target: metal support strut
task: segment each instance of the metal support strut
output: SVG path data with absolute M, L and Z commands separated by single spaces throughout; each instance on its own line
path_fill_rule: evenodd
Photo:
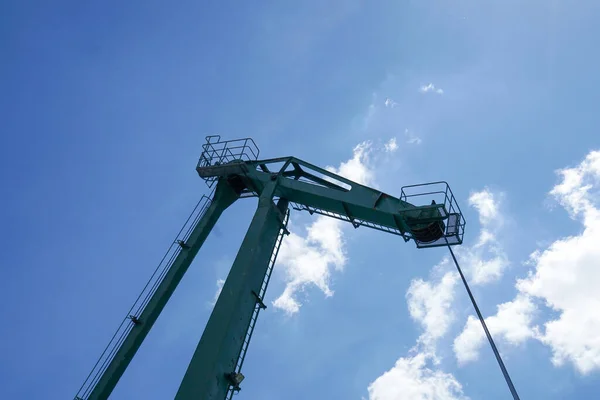
M 246 334 L 236 365 L 235 370 L 231 375 L 237 377 L 241 376 L 243 378 L 241 371 L 256 324 L 260 311 L 267 308 L 263 301 L 279 251 L 284 235 L 289 234 L 287 230 L 287 224 L 289 217 L 289 208 L 285 214 L 283 222 L 269 262 L 269 266 L 261 287 L 260 293 L 256 293 L 253 289 L 252 293 L 256 300 L 256 305 L 248 328 Z M 234 394 L 240 391 L 239 384 L 230 384 L 230 386 L 228 390 L 226 400 L 231 400 Z
M 282 227 L 288 207 L 288 200 L 280 198 L 276 205 L 273 201 L 273 193 L 277 185 L 277 181 L 271 181 L 260 196 L 258 207 L 245 237 L 198 344 L 175 398 L 177 400 L 201 399 L 206 400 L 224 400 L 231 387 L 237 391 L 243 377 L 238 370 L 240 355 L 244 356 L 247 345 L 249 328 L 255 324 L 257 315 L 256 311 L 262 301 L 265 277 L 270 275 L 271 261 L 276 247 L 280 242 Z
M 448 245 L 449 250 L 469 296 L 484 330 L 488 340 L 503 374 L 514 400 L 520 400 L 519 396 L 513 384 L 509 374 L 505 366 L 497 348 L 491 335 L 474 297 L 469 287 L 465 277 L 462 271 L 451 247 Z
M 75 399 L 96 400 L 104 400 L 108 398 L 115 387 L 163 309 L 222 213 L 239 198 L 239 193 L 235 192 L 229 185 L 224 182 L 217 185 L 212 199 L 204 197 L 198 204 L 182 228 L 173 244 L 153 274 L 108 345 L 76 395 Z

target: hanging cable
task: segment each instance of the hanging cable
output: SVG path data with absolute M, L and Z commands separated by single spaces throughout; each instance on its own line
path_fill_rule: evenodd
M 520 400 L 519 396 L 513 384 L 509 374 L 498 351 L 493 339 L 488 329 L 484 319 L 481 313 L 473 295 L 469 287 L 461 269 L 452 249 L 450 245 L 448 245 L 448 248 L 456 266 L 465 287 L 481 323 L 495 356 L 498 363 L 501 369 L 507 384 L 510 390 L 514 400 Z

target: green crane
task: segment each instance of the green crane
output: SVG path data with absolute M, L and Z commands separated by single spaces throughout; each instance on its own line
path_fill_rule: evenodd
M 80 400 L 103 400 L 108 398 L 131 361 L 222 213 L 239 198 L 258 197 L 257 209 L 188 367 L 175 398 L 179 400 L 229 400 L 237 392 L 244 377 L 241 370 L 259 312 L 266 307 L 263 300 L 282 240 L 288 232 L 287 223 L 290 209 L 302 210 L 350 222 L 356 228 L 363 226 L 398 235 L 406 241 L 412 240 L 421 248 L 462 244 L 465 220 L 448 185 L 442 182 L 403 187 L 399 198 L 349 180 L 294 157 L 288 157 L 258 160 L 259 150 L 251 138 L 223 141 L 217 136 L 208 136 L 196 169 L 212 191 L 211 195 L 203 197 L 184 226 L 75 397 Z

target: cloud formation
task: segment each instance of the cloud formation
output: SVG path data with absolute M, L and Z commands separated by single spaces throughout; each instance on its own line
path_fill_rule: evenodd
M 600 189 L 600 151 L 594 151 L 589 153 L 577 167 L 564 169 L 558 172 L 562 181 L 549 192 L 567 211 L 575 219 L 582 223 L 583 231 L 578 235 L 561 238 L 542 251 L 534 253 L 531 260 L 535 265 L 534 270 L 524 279 L 518 281 L 516 287 L 520 292 L 541 300 L 550 308 L 559 313 L 558 317 L 545 322 L 539 330 L 538 339 L 551 348 L 553 353 L 552 362 L 557 366 L 569 361 L 580 372 L 584 374 L 600 369 L 600 290 L 600 225 L 600 210 L 598 206 L 598 193 Z
M 409 144 L 415 144 L 417 145 L 422 143 L 422 139 L 414 134 L 413 132 L 408 130 L 409 129 L 405 129 L 405 135 L 407 138 L 406 142 Z
M 479 191 L 471 193 L 468 202 L 469 206 L 477 209 L 480 228 L 475 244 L 471 246 L 460 246 L 456 248 L 455 252 L 463 270 L 467 276 L 470 284 L 475 285 L 485 285 L 499 280 L 510 263 L 506 254 L 498 239 L 499 235 L 504 224 L 504 216 L 501 212 L 503 193 L 491 191 L 488 187 Z
M 368 386 L 369 400 L 465 400 L 469 399 L 463 394 L 462 386 L 452 374 L 446 373 L 438 369 L 432 369 L 427 366 L 428 355 L 419 353 L 414 356 L 398 359 L 393 367 L 387 371 Z
M 432 399 L 459 400 L 467 399 L 460 384 L 453 375 L 445 372 L 436 366 L 439 362 L 436 352 L 436 342 L 447 333 L 454 319 L 451 309 L 458 277 L 456 272 L 446 271 L 450 265 L 446 258 L 438 266 L 434 267 L 432 275 L 443 273 L 440 279 L 433 278 L 429 281 L 418 279 L 413 280 L 406 294 L 408 307 L 411 317 L 423 328 L 423 332 L 419 337 L 416 344 L 410 351 L 409 355 L 398 359 L 393 367 L 374 380 L 368 387 L 369 400 L 400 400 L 407 399 L 428 400 Z
M 429 84 L 421 86 L 419 90 L 420 92 L 425 93 L 431 92 L 432 93 L 440 94 L 440 95 L 444 93 L 443 89 L 439 88 L 436 88 L 434 84 L 433 83 L 429 83 Z
M 385 102 L 384 103 L 385 107 L 392 108 L 394 108 L 399 105 L 394 100 L 390 98 L 386 98 Z
M 386 152 L 390 153 L 395 152 L 398 148 L 397 141 L 395 137 L 392 137 L 386 144 L 385 142 L 384 148 Z
M 600 190 L 600 151 L 591 151 L 578 166 L 557 171 L 561 181 L 550 191 L 550 195 L 576 220 L 581 222 L 583 230 L 579 234 L 558 239 L 546 248 L 533 253 L 528 263 L 534 266 L 526 277 L 515 282 L 518 293 L 514 300 L 500 305 L 496 315 L 486 319 L 493 333 L 498 333 L 506 342 L 516 345 L 530 338 L 538 340 L 552 349 L 552 362 L 559 367 L 570 362 L 578 372 L 585 374 L 600 369 L 600 290 L 600 245 L 600 210 L 598 206 L 598 194 Z M 455 348 L 459 361 L 467 362 L 476 359 L 481 343 L 474 332 L 471 316 L 463 331 L 455 341 Z M 553 310 L 555 315 L 540 324 L 531 326 L 541 304 Z
M 499 206 L 497 197 L 487 188 L 481 191 L 471 193 L 469 200 L 469 205 L 473 206 L 478 212 L 480 224 L 485 227 L 495 222 L 500 222 Z
M 414 279 L 411 283 L 406 295 L 408 308 L 412 319 L 422 327 L 423 331 L 408 356 L 399 358 L 394 366 L 374 381 L 369 387 L 369 400 L 424 399 L 441 399 L 450 400 L 467 399 L 460 384 L 452 374 L 444 372 L 438 367 L 440 360 L 436 351 L 437 344 L 449 331 L 456 318 L 453 308 L 459 281 L 459 276 L 449 258 L 445 257 L 432 270 L 429 280 Z M 502 195 L 487 188 L 470 194 L 469 205 L 477 211 L 481 225 L 481 229 L 476 244 L 471 247 L 459 247 L 456 252 L 472 280 L 482 285 L 492 281 L 504 270 L 505 262 L 499 262 L 497 258 L 503 256 L 502 250 L 497 244 L 495 236 L 495 228 L 502 225 L 501 202 Z M 472 337 L 478 343 L 483 332 L 478 320 L 469 323 L 469 330 L 461 340 L 459 346 Z M 464 345 L 459 351 L 472 356 L 472 351 Z M 504 313 L 508 319 L 516 313 L 509 309 Z M 495 245 L 495 251 L 490 250 Z
M 438 282 L 426 281 L 422 279 L 416 279 L 412 281 L 406 295 L 409 312 L 412 318 L 421 325 L 424 331 L 419 338 L 418 342 L 424 346 L 428 353 L 434 352 L 435 343 L 446 334 L 451 324 L 454 320 L 454 314 L 452 311 L 452 304 L 454 300 L 455 291 L 455 287 L 458 281 L 458 274 L 454 272 L 446 272 Z M 449 263 L 446 257 L 437 269 L 445 268 L 446 270 Z
M 283 310 L 290 315 L 299 311 L 301 304 L 296 295 L 299 291 L 303 291 L 308 285 L 313 285 L 320 289 L 327 297 L 332 296 L 333 292 L 329 286 L 331 269 L 341 270 L 347 261 L 344 252 L 342 233 L 342 222 L 335 219 L 319 216 L 307 229 L 307 234 L 304 238 L 293 232 L 283 241 L 277 262 L 277 264 L 284 269 L 286 284 L 284 291 L 273 303 L 275 307 Z
M 532 318 L 535 307 L 529 297 L 525 296 L 518 296 L 512 301 L 498 305 L 497 310 L 497 314 L 486 319 L 486 323 L 490 332 L 495 339 L 502 338 L 507 342 L 516 345 L 521 343 L 527 339 L 533 337 L 534 332 L 531 326 Z M 454 341 L 454 351 L 459 364 L 464 364 L 478 359 L 479 351 L 482 346 L 486 343 L 486 338 L 479 319 L 472 315 L 470 315 L 462 332 Z
M 213 298 L 210 302 L 209 304 L 212 306 L 214 306 L 215 305 L 222 290 L 225 280 L 223 279 L 218 279 L 216 282 L 217 289 L 215 294 Z
M 302 304 L 298 298 L 298 293 L 303 291 L 310 286 L 316 286 L 328 297 L 333 295 L 329 283 L 332 270 L 342 270 L 346 263 L 343 233 L 346 223 L 329 217 L 317 216 L 315 220 L 306 227 L 306 236 L 301 236 L 293 231 L 293 223 L 290 227 L 291 234 L 283 240 L 277 262 L 277 268 L 283 270 L 286 286 L 283 292 L 273 303 L 275 307 L 284 311 L 288 314 L 293 314 L 299 311 Z M 326 169 L 353 181 L 363 184 L 373 184 L 374 173 L 370 165 L 370 156 L 373 149 L 370 142 L 363 142 L 354 148 L 352 158 L 340 164 L 339 168 L 327 167 Z

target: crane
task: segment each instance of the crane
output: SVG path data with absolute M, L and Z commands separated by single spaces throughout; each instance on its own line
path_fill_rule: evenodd
M 231 205 L 241 198 L 258 197 L 258 206 L 175 397 L 179 400 L 228 400 L 241 389 L 243 364 L 259 313 L 266 308 L 263 300 L 280 247 L 285 235 L 289 234 L 287 223 L 291 209 L 327 216 L 351 223 L 355 228 L 367 227 L 399 236 L 406 242 L 413 240 L 418 248 L 460 245 L 463 241 L 465 220 L 447 182 L 436 182 L 402 187 L 398 198 L 350 180 L 294 157 L 259 159 L 259 149 L 251 138 L 224 141 L 218 136 L 208 136 L 196 168 L 198 174 L 212 191 L 209 196 L 203 196 L 117 330 L 75 397 L 76 400 L 103 400 L 109 397 L 221 215 Z

